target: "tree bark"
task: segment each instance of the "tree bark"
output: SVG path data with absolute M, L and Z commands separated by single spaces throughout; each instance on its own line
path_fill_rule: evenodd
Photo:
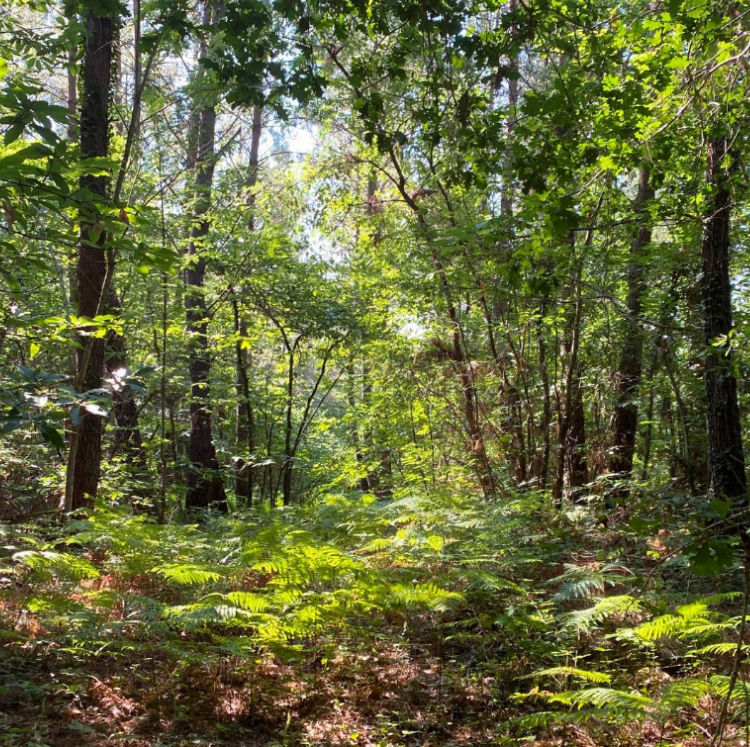
M 284 458 L 282 466 L 282 498 L 284 506 L 290 506 L 292 498 L 292 475 L 294 456 L 292 442 L 292 430 L 293 426 L 292 419 L 294 396 L 295 366 L 295 353 L 300 338 L 296 339 L 293 345 L 289 345 L 286 336 L 285 341 L 288 355 L 287 384 L 287 396 L 285 412 L 284 451 Z
M 202 91 L 201 95 L 195 160 L 191 239 L 187 251 L 187 266 L 184 273 L 186 319 L 191 400 L 190 405 L 190 429 L 188 447 L 189 465 L 185 509 L 213 508 L 226 513 L 228 506 L 212 436 L 209 377 L 210 373 L 210 357 L 208 345 L 208 314 L 204 288 L 206 268 L 205 240 L 209 232 L 209 217 L 215 161 L 216 95 L 212 92 Z M 216 25 L 220 13 L 207 2 L 205 11 L 206 21 Z
M 730 152 L 728 138 L 717 138 L 708 143 L 706 180 L 713 192 L 709 208 L 703 219 L 701 288 L 704 316 L 704 332 L 707 349 L 705 359 L 705 380 L 707 396 L 707 424 L 710 480 L 709 491 L 712 496 L 729 500 L 735 508 L 747 506 L 747 487 L 737 393 L 737 384 L 732 365 L 731 335 L 733 331 L 730 278 L 729 273 L 729 241 L 731 198 Z
M 82 94 L 80 120 L 81 159 L 107 156 L 109 141 L 109 112 L 114 23 L 111 17 L 97 15 L 92 8 L 86 15 L 86 34 L 82 76 Z M 101 466 L 103 420 L 101 416 L 87 411 L 82 407 L 72 427 L 64 508 L 68 511 L 90 506 L 97 493 Z M 81 236 L 76 269 L 76 286 L 77 312 L 79 316 L 93 318 L 100 314 L 109 274 L 106 244 L 106 232 L 99 219 L 99 205 L 93 204 L 87 207 L 81 222 Z M 76 390 L 84 392 L 101 387 L 104 367 L 105 339 L 88 334 L 79 336 L 79 347 L 76 358 Z M 104 202 L 107 195 L 107 177 L 84 174 L 80 179 L 81 188 L 89 191 L 97 202 Z
M 110 457 L 123 453 L 129 466 L 136 465 L 142 469 L 146 466 L 142 436 L 140 431 L 137 405 L 131 389 L 120 381 L 127 368 L 127 346 L 124 336 L 110 330 L 106 337 L 105 367 L 113 386 L 112 414 L 116 425 Z M 108 312 L 117 315 L 121 310 L 121 302 L 111 288 L 108 293 Z
M 254 486 L 254 472 L 252 462 L 255 450 L 255 433 L 254 417 L 249 384 L 250 352 L 242 342 L 247 338 L 248 330 L 237 298 L 234 294 L 232 300 L 237 338 L 235 354 L 237 403 L 236 410 L 236 440 L 239 448 L 247 453 L 243 456 L 238 457 L 235 463 L 235 488 L 238 504 L 251 506 Z M 262 129 L 262 110 L 256 106 L 253 111 L 253 117 L 248 175 L 248 188 L 250 192 L 247 206 L 250 212 L 249 231 L 255 231 L 255 198 L 254 189 L 257 183 L 259 160 L 259 148 Z
M 618 394 L 615 409 L 615 423 L 612 453 L 608 470 L 620 481 L 627 482 L 631 479 L 638 421 L 638 396 L 641 382 L 643 349 L 643 329 L 640 321 L 644 288 L 645 262 L 644 251 L 651 241 L 650 221 L 646 214 L 647 206 L 654 196 L 648 167 L 642 166 L 639 173 L 639 188 L 634 209 L 639 220 L 637 234 L 632 244 L 627 272 L 628 290 L 626 304 L 628 329 L 622 345 L 618 376 Z M 627 498 L 629 491 L 628 485 L 621 485 L 611 494 L 613 498 Z

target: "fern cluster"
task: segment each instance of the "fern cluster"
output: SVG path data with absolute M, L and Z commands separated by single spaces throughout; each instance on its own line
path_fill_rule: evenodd
M 95 659 L 124 664 L 163 656 L 172 666 L 174 682 L 196 668 L 253 670 L 270 658 L 283 662 L 329 661 L 348 647 L 385 639 L 404 645 L 412 638 L 441 657 L 442 665 L 469 688 L 492 682 L 485 696 L 493 704 L 513 702 L 520 714 L 497 726 L 498 737 L 514 740 L 541 736 L 558 725 L 574 723 L 586 728 L 635 722 L 682 722 L 725 697 L 730 715 L 741 719 L 747 686 L 744 663 L 735 681 L 730 677 L 736 654 L 744 659 L 747 646 L 739 646 L 738 593 L 672 598 L 655 582 L 649 585 L 617 552 L 575 554 L 580 517 L 551 520 L 548 505 L 531 493 L 503 503 L 484 505 L 465 495 L 414 494 L 383 502 L 368 496 L 327 495 L 315 504 L 282 511 L 257 510 L 195 524 L 158 525 L 147 518 L 104 506 L 61 529 L 14 530 L 6 539 L 0 575 L 8 581 L 0 593 L 9 603 L 0 615 L 0 635 L 8 647 L 21 645 L 78 663 Z

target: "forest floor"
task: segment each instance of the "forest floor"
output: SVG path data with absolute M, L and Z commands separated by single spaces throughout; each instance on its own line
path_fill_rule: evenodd
M 5 526 L 0 587 L 0 744 L 5 746 L 162 745 L 510 745 L 608 747 L 711 744 L 723 718 L 724 745 L 746 744 L 746 702 L 725 686 L 733 671 L 739 601 L 737 568 L 729 567 L 706 580 L 691 574 L 690 559 L 678 551 L 690 536 L 661 517 L 607 530 L 587 508 L 554 513 L 544 496 L 528 496 L 484 507 L 472 499 L 410 497 L 392 501 L 332 497 L 313 508 L 276 513 L 262 511 L 190 525 L 159 526 L 117 510 L 99 508 L 90 519 L 61 527 Z

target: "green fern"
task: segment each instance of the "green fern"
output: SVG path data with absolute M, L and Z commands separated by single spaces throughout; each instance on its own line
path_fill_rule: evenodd
M 714 656 L 721 656 L 729 654 L 734 654 L 738 648 L 738 644 L 734 642 L 721 642 L 712 644 L 696 649 L 691 650 L 689 653 L 701 656 L 705 655 Z M 750 650 L 750 645 L 744 643 L 740 648 L 743 653 L 748 650 Z
M 622 582 L 622 567 L 612 564 L 601 567 L 590 565 L 565 564 L 563 573 L 547 582 L 548 585 L 562 584 L 559 590 L 552 598 L 556 603 L 563 603 L 585 599 L 589 599 L 598 594 L 602 594 L 607 586 L 612 586 Z
M 596 683 L 609 683 L 611 680 L 611 676 L 605 673 L 586 670 L 568 666 L 559 666 L 535 671 L 524 678 L 533 678 L 545 676 L 555 677 L 560 676 L 566 677 L 570 676 L 579 678 Z
M 724 675 L 713 675 L 709 681 L 710 687 L 712 692 L 722 698 L 726 698 L 728 696 L 731 684 L 731 677 Z M 750 699 L 750 681 L 744 680 L 739 676 L 732 687 L 731 699 Z
M 634 634 L 643 641 L 655 641 L 661 638 L 672 637 L 684 638 L 695 637 L 708 637 L 721 635 L 737 627 L 739 623 L 739 618 L 728 618 L 721 613 L 709 609 L 709 606 L 719 604 L 727 600 L 728 595 L 714 595 L 677 607 L 674 614 L 663 615 L 641 624 L 634 629 Z
M 79 581 L 85 579 L 93 579 L 99 577 L 99 571 L 91 562 L 76 555 L 46 550 L 42 551 L 30 550 L 14 553 L 13 560 L 31 569 L 39 579 L 50 579 L 54 576 L 71 581 Z
M 655 707 L 655 701 L 651 698 L 642 694 L 622 690 L 598 687 L 569 691 L 546 696 L 549 703 L 557 703 L 575 708 L 580 710 L 589 707 L 600 709 L 612 717 L 633 720 L 641 720 L 647 717 Z
M 711 688 L 705 680 L 690 678 L 686 678 L 668 684 L 662 690 L 656 709 L 662 717 L 668 717 L 683 709 L 695 707 L 699 704 L 701 698 L 709 692 Z
M 195 564 L 187 563 L 171 563 L 153 567 L 151 572 L 167 580 L 178 584 L 189 585 L 202 585 L 211 582 L 215 582 L 221 580 L 221 574 L 216 571 Z
M 425 606 L 436 611 L 443 611 L 464 599 L 460 593 L 439 588 L 435 583 L 430 582 L 422 584 L 417 583 L 411 584 L 402 583 L 390 585 L 384 590 L 383 599 L 385 606 L 394 605 L 398 606 L 411 605 Z
M 269 608 L 270 604 L 268 597 L 253 593 L 244 591 L 233 591 L 223 596 L 228 603 L 251 612 L 260 612 Z
M 579 633 L 591 630 L 609 617 L 616 616 L 624 616 L 630 614 L 639 614 L 643 612 L 643 606 L 641 600 L 629 595 L 620 595 L 601 598 L 592 607 L 571 612 L 564 616 L 562 622 L 564 628 L 573 629 Z
M 253 620 L 251 614 L 241 608 L 225 604 L 208 604 L 203 601 L 191 604 L 167 606 L 163 609 L 163 618 L 172 624 L 184 629 L 190 629 L 210 627 L 214 625 L 225 625 L 232 624 L 246 626 Z

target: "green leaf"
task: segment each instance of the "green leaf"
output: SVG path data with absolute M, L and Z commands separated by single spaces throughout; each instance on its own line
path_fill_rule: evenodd
M 734 565 L 736 557 L 731 540 L 726 539 L 710 538 L 701 543 L 686 550 L 685 554 L 690 560 L 690 567 L 697 576 L 710 576 L 718 574 Z
M 63 435 L 58 430 L 47 423 L 39 423 L 38 428 L 39 432 L 46 442 L 59 449 L 63 449 L 65 446 Z

